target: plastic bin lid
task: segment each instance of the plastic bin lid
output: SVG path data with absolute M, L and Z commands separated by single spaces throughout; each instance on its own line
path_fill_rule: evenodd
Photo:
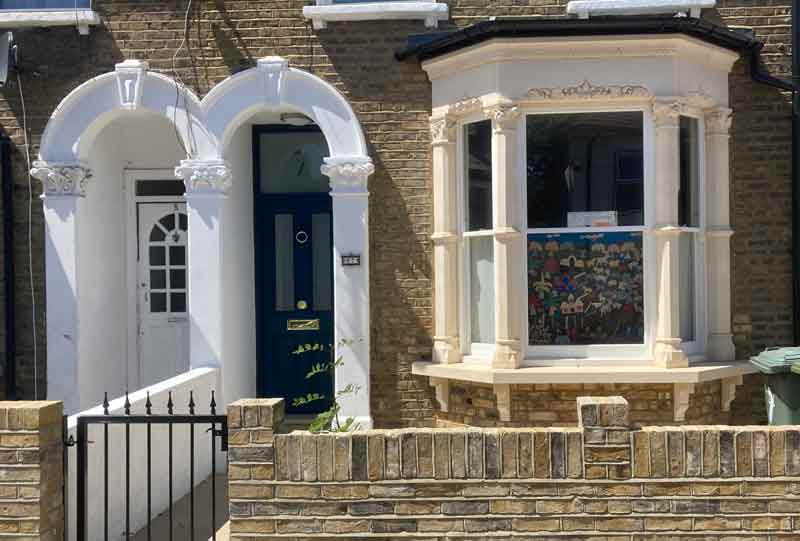
M 800 361 L 798 361 L 793 364 L 791 369 L 792 373 L 799 375 L 800 375 Z
M 757 355 L 750 358 L 750 362 L 760 370 L 763 374 L 773 374 L 788 373 L 793 370 L 793 364 L 800 370 L 800 347 L 774 347 L 766 349 Z

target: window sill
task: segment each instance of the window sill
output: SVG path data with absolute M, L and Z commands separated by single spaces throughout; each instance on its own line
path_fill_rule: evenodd
M 722 386 L 721 393 L 722 411 L 728 411 L 735 394 L 736 386 L 741 385 L 743 375 L 756 373 L 757 369 L 745 360 L 725 363 L 701 362 L 687 368 L 662 368 L 649 365 L 607 365 L 585 366 L 572 365 L 523 367 L 518 369 L 497 369 L 486 366 L 462 363 L 446 365 L 427 362 L 415 362 L 412 366 L 412 374 L 429 377 L 442 412 L 448 412 L 450 380 L 493 385 L 501 421 L 511 421 L 511 385 L 528 384 L 606 384 L 610 383 L 631 384 L 672 384 L 674 391 L 674 422 L 683 422 L 689 406 L 689 400 L 698 383 L 721 380 Z
M 303 14 L 306 19 L 311 19 L 315 29 L 325 29 L 328 22 L 337 21 L 401 20 L 424 20 L 426 28 L 437 28 L 439 20 L 446 20 L 450 12 L 447 4 L 434 1 L 414 1 L 402 0 L 400 1 L 370 2 L 347 4 L 307 6 L 303 7 Z
M 687 13 L 694 18 L 699 18 L 701 9 L 706 8 L 714 8 L 716 0 L 573 0 L 568 3 L 566 12 L 583 19 L 594 16 L 660 14 L 669 13 Z
M 80 34 L 85 35 L 89 33 L 89 26 L 99 25 L 101 21 L 99 14 L 92 9 L 80 9 L 76 10 L 65 9 L 61 10 L 0 10 L 0 26 L 10 29 L 32 27 L 76 26 Z

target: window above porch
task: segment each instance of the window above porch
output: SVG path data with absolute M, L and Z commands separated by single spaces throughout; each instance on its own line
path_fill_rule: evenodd
M 10 29 L 28 27 L 76 26 L 81 34 L 88 34 L 89 26 L 100 25 L 100 17 L 92 8 L 92 0 L 0 0 L 0 27 Z

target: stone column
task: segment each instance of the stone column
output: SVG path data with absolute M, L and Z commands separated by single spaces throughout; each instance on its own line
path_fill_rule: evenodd
M 355 394 L 350 394 L 341 401 L 343 416 L 353 416 L 362 429 L 369 429 L 372 425 L 370 406 L 370 315 L 369 292 L 369 225 L 367 179 L 374 171 L 374 166 L 368 157 L 354 157 L 350 159 L 338 158 L 326 158 L 321 170 L 330 179 L 333 219 L 334 295 L 334 339 L 337 346 L 337 353 L 343 357 L 344 363 L 336 368 L 335 379 L 335 392 L 342 391 L 351 385 L 359 391 Z M 346 255 L 359 256 L 359 265 L 343 265 L 342 259 Z
M 678 102 L 657 102 L 652 109 L 655 123 L 655 175 L 656 199 L 655 236 L 657 248 L 657 282 L 658 300 L 656 309 L 657 319 L 656 341 L 654 359 L 656 365 L 666 368 L 683 367 L 688 366 L 688 359 L 681 349 L 679 295 L 680 251 L 679 247 L 680 233 L 678 226 L 678 193 L 680 184 L 679 155 L 679 119 L 683 106 Z
M 223 160 L 182 160 L 174 174 L 185 182 L 188 220 L 188 311 L 190 318 L 190 368 L 223 367 L 222 350 L 224 326 L 223 301 L 223 214 L 227 190 L 231 184 L 230 166 Z
M 450 117 L 431 118 L 431 137 L 433 154 L 434 232 L 431 238 L 434 245 L 434 338 L 433 361 L 442 364 L 453 364 L 461 361 L 459 338 L 459 319 L 458 258 L 458 206 L 455 146 L 457 134 L 457 123 Z
M 46 280 L 47 393 L 48 397 L 64 401 L 64 408 L 67 414 L 77 412 L 81 406 L 81 396 L 79 382 L 79 322 L 78 261 L 79 246 L 78 223 L 79 201 L 85 197 L 88 181 L 91 176 L 89 169 L 82 163 L 47 163 L 39 161 L 35 163 L 30 173 L 43 183 L 42 201 L 46 230 L 45 254 Z M 39 369 L 44 373 L 44 351 L 41 351 L 38 359 Z
M 521 271 L 524 224 L 521 214 L 521 202 L 520 180 L 517 173 L 516 151 L 517 147 L 517 127 L 520 114 L 516 107 L 505 105 L 490 109 L 488 113 L 492 121 L 492 169 L 493 199 L 495 318 L 495 351 L 491 365 L 496 368 L 519 368 L 524 355 L 521 341 L 523 300 L 526 296 L 524 290 L 524 277 Z
M 733 233 L 730 226 L 730 179 L 729 132 L 731 124 L 731 109 L 723 107 L 706 110 L 705 118 L 706 138 L 706 264 L 708 275 L 708 336 L 706 350 L 708 359 L 714 361 L 729 361 L 735 358 L 731 321 L 731 257 L 730 238 Z

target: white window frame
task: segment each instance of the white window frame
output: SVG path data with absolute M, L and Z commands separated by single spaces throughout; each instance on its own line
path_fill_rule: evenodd
M 707 202 L 706 185 L 706 138 L 705 119 L 702 110 L 688 108 L 680 115 L 697 121 L 698 157 L 698 188 L 699 222 L 697 227 L 679 227 L 680 232 L 693 233 L 695 238 L 694 247 L 695 297 L 694 340 L 681 342 L 681 348 L 690 361 L 699 361 L 705 359 L 705 351 L 707 339 L 707 276 L 705 260 L 707 219 L 706 214 Z
M 524 122 L 519 132 L 518 168 L 521 185 L 520 210 L 527 226 L 527 147 L 526 136 L 528 115 L 593 113 L 642 112 L 642 136 L 644 183 L 643 189 L 644 205 L 644 225 L 601 228 L 609 232 L 640 231 L 643 235 L 643 261 L 644 329 L 643 344 L 547 345 L 529 345 L 527 287 L 525 293 L 522 341 L 525 354 L 523 366 L 549 366 L 561 364 L 590 363 L 596 362 L 600 364 L 651 363 L 655 344 L 657 293 L 656 289 L 657 271 L 657 252 L 652 232 L 655 225 L 655 165 L 654 161 L 655 151 L 654 124 L 650 108 L 644 105 L 616 105 L 612 106 L 580 104 L 546 108 L 523 108 L 521 112 Z M 527 277 L 527 234 L 556 233 L 575 233 L 588 232 L 593 228 L 545 228 L 539 229 L 526 227 L 524 231 L 525 238 L 521 272 Z
M 427 28 L 437 28 L 439 21 L 447 20 L 449 16 L 449 7 L 446 3 L 433 0 L 396 0 L 390 1 L 368 0 L 358 2 L 335 4 L 333 0 L 316 0 L 316 5 L 304 6 L 303 11 L 304 18 L 312 20 L 314 30 L 325 29 L 328 22 L 345 21 L 394 20 L 423 20 Z

